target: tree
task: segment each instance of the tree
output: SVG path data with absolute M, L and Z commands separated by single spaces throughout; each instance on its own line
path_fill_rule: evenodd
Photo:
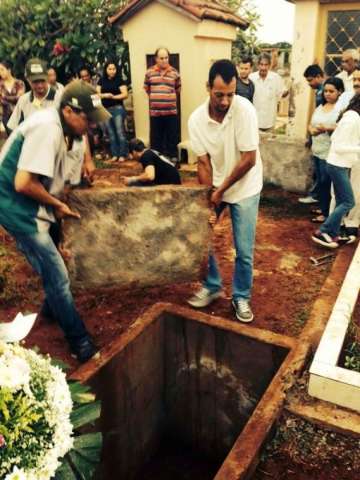
M 109 0 L 0 0 L 0 58 L 7 59 L 13 63 L 15 75 L 22 77 L 24 72 L 24 66 L 27 60 L 32 57 L 41 57 L 58 70 L 60 79 L 65 80 L 74 75 L 83 64 L 99 67 L 109 59 L 120 59 L 125 75 L 129 80 L 129 65 L 127 47 L 118 28 L 108 23 L 107 18 L 123 6 L 128 0 L 118 0 L 117 4 Z
M 235 63 L 238 63 L 241 57 L 246 56 L 252 56 L 255 54 L 259 53 L 257 43 L 258 43 L 257 34 L 258 27 L 260 26 L 260 16 L 255 7 L 252 0 L 227 0 L 226 2 L 229 7 L 234 9 L 237 13 L 249 23 L 249 27 L 245 31 L 238 29 L 236 40 L 233 42 L 232 53 L 232 58 Z

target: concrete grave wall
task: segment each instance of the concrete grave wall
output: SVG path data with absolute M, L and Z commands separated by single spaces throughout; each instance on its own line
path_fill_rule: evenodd
M 288 191 L 301 192 L 306 192 L 312 181 L 312 170 L 311 151 L 304 146 L 305 140 L 294 139 L 287 136 L 277 135 L 267 133 L 261 135 L 260 150 L 264 168 L 264 181 L 267 183 L 272 183 L 283 188 Z
M 159 447 L 162 440 L 171 432 L 172 441 L 186 444 L 201 458 L 211 458 L 217 466 L 207 478 L 218 480 L 246 480 L 252 471 L 262 444 L 280 410 L 284 397 L 284 391 L 291 386 L 296 372 L 304 364 L 308 348 L 305 344 L 298 346 L 295 340 L 290 338 L 184 308 L 167 304 L 157 304 L 141 316 L 129 330 L 102 349 L 98 358 L 90 360 L 76 371 L 71 378 L 91 384 L 102 404 L 101 418 L 97 426 L 102 432 L 104 437 L 102 461 L 99 478 L 103 480 L 118 478 L 129 480 L 146 477 L 137 474 Z
M 210 230 L 208 222 L 209 211 L 207 203 L 207 189 L 203 187 L 161 186 L 152 188 L 144 187 L 120 188 L 120 187 L 80 189 L 70 192 L 68 200 L 70 207 L 81 214 L 81 220 L 67 219 L 64 224 L 64 247 L 70 251 L 71 258 L 68 263 L 68 267 L 72 281 L 77 287 L 104 287 L 115 285 L 123 287 L 159 285 L 199 279 L 206 262 L 210 237 Z

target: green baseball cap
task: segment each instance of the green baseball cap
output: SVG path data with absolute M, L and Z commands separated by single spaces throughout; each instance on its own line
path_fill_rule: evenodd
M 35 81 L 39 80 L 46 81 L 47 79 L 47 66 L 46 62 L 43 61 L 38 58 L 33 58 L 29 60 L 28 60 L 25 66 L 25 75 L 27 79 L 31 81 Z
M 71 107 L 76 111 L 83 111 L 89 120 L 96 123 L 101 123 L 111 118 L 111 115 L 103 106 L 99 95 L 94 87 L 88 83 L 81 80 L 72 80 L 65 88 L 62 94 L 61 101 L 61 106 L 67 105 Z

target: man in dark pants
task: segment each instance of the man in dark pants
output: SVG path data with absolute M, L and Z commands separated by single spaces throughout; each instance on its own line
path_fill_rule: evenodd
M 169 51 L 165 48 L 158 48 L 155 53 L 155 65 L 146 71 L 144 83 L 144 88 L 149 97 L 150 121 L 150 144 L 152 148 L 170 157 L 174 164 L 177 162 L 177 145 L 179 141 L 178 111 L 177 106 L 177 97 L 180 92 L 181 85 L 180 76 L 176 69 L 169 64 Z
M 129 186 L 149 186 L 154 185 L 181 184 L 181 181 L 179 173 L 175 166 L 165 157 L 158 152 L 151 149 L 147 149 L 142 141 L 136 138 L 129 141 L 129 150 L 131 158 L 141 163 L 144 171 L 140 175 L 131 177 L 124 177 L 124 183 Z
M 109 115 L 102 105 L 95 88 L 77 79 L 66 87 L 61 98 L 59 109 L 50 108 L 34 113 L 17 127 L 2 148 L 0 159 L 0 223 L 16 241 L 18 249 L 22 252 L 42 280 L 45 293 L 45 306 L 63 330 L 72 351 L 82 363 L 92 357 L 96 351 L 84 324 L 76 309 L 71 292 L 67 269 L 61 256 L 50 234 L 51 225 L 59 218 L 68 217 L 80 218 L 78 214 L 70 209 L 60 198 L 68 172 L 70 155 L 73 163 L 78 152 L 78 161 L 82 162 L 84 150 L 82 144 L 84 135 L 90 121 L 101 122 L 108 119 Z

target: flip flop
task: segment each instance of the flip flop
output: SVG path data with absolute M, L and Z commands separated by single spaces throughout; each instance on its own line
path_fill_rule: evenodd
M 323 215 L 321 214 L 317 216 L 312 218 L 311 221 L 314 223 L 323 223 L 326 219 L 327 218 Z

